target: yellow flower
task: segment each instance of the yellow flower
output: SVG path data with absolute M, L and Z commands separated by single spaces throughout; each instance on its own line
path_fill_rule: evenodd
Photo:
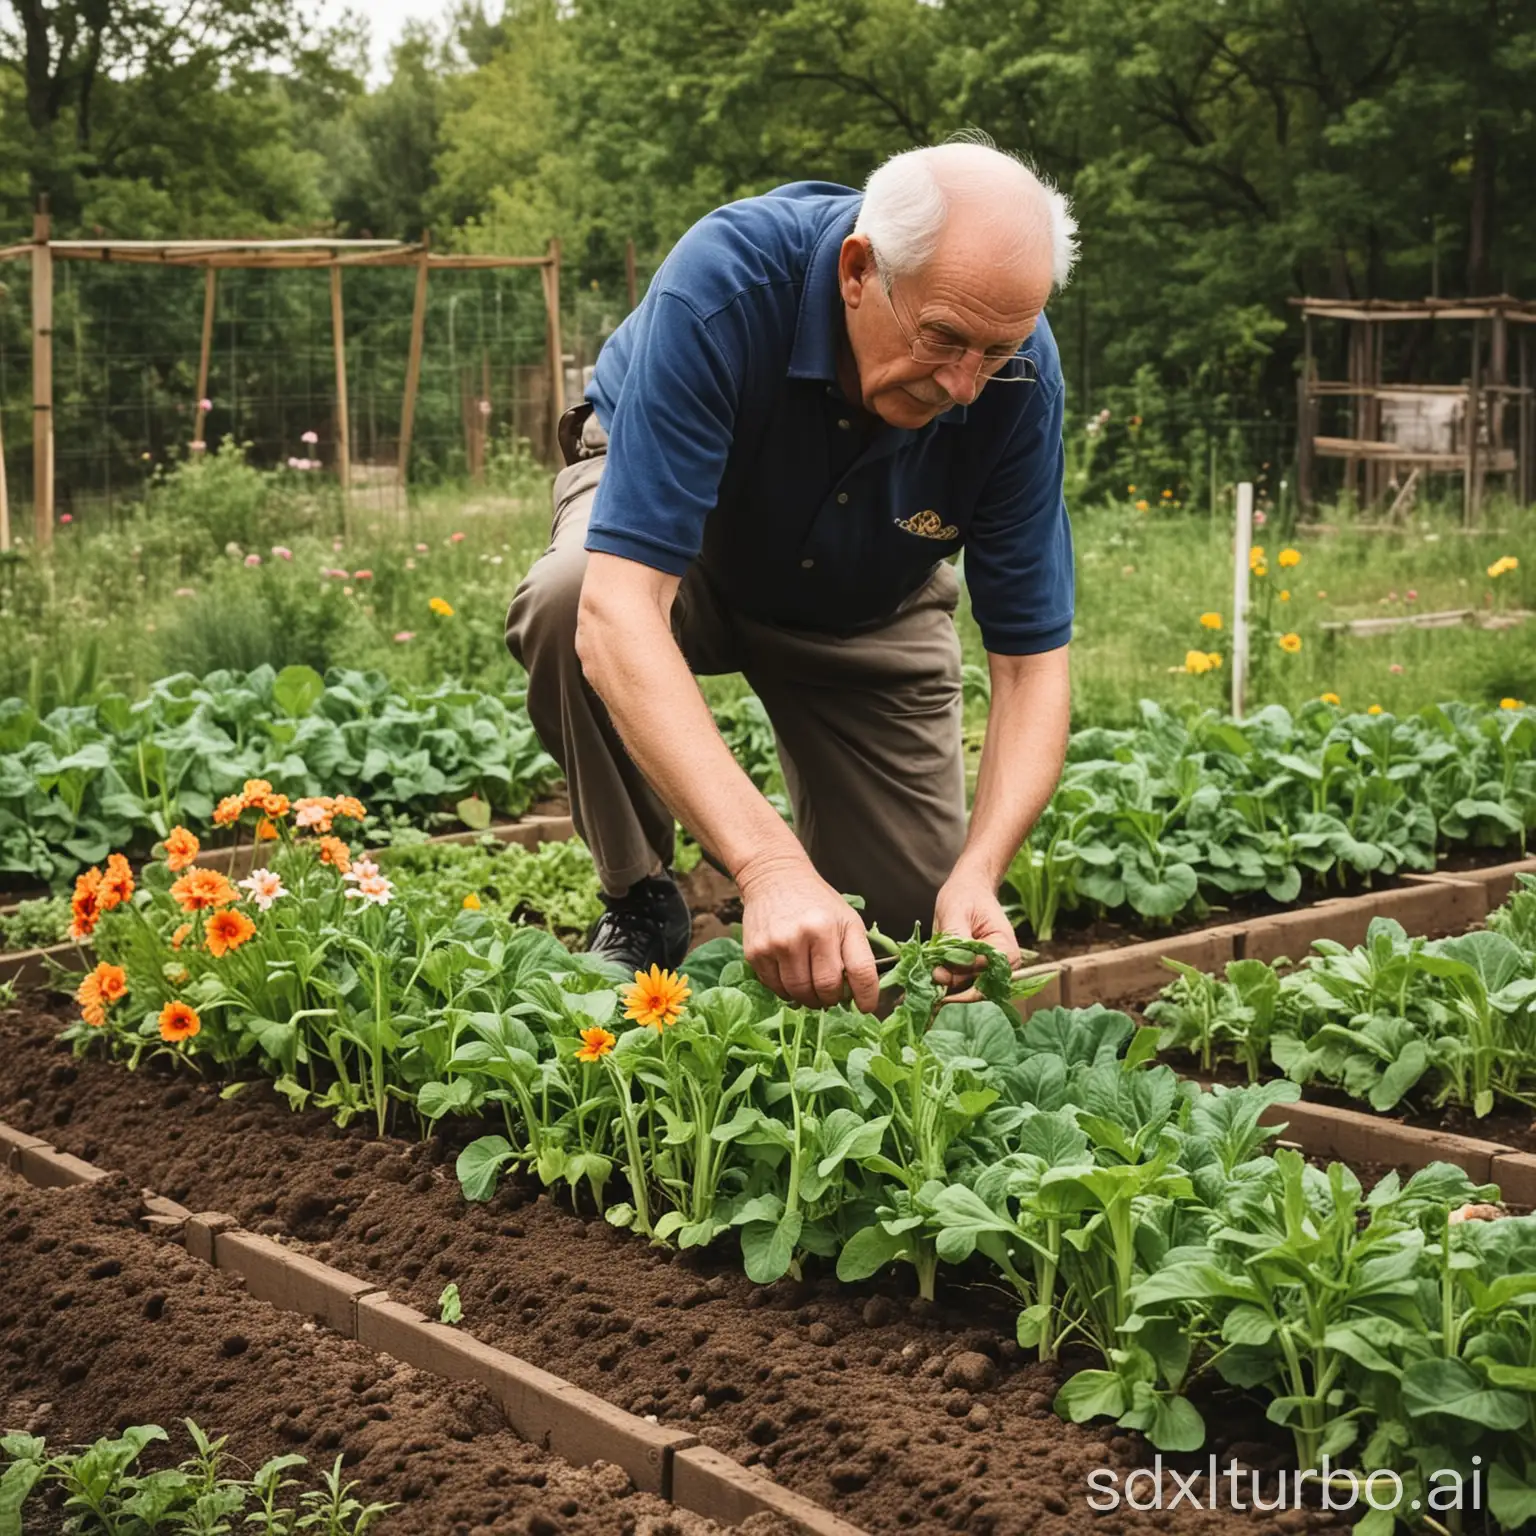
M 1512 697 L 1507 697 L 1500 700 L 1499 707 L 1503 710 L 1519 710 L 1525 707 L 1522 701 Z
M 1211 664 L 1208 653 L 1192 649 L 1186 652 L 1184 660 L 1184 670 L 1191 675 L 1201 675 L 1211 669 Z
M 1283 602 L 1288 602 L 1291 598 L 1291 593 L 1288 588 L 1279 593 L 1279 600 Z
M 644 1026 L 655 1028 L 659 1034 L 679 1018 L 691 993 L 687 976 L 664 970 L 654 963 L 649 973 L 636 970 L 634 983 L 626 989 L 623 998 L 626 1005 L 625 1017 Z
M 429 608 L 435 614 L 444 618 L 454 616 L 455 610 L 444 598 L 434 596 L 429 601 Z
M 1222 663 L 1222 655 L 1218 652 L 1207 652 L 1206 657 L 1210 669 L 1216 669 L 1221 667 Z
M 575 1051 L 575 1060 L 584 1063 L 594 1063 L 613 1050 L 617 1038 L 609 1031 L 599 1025 L 581 1030 L 580 1035 L 583 1044 Z
M 1207 629 L 1219 631 L 1222 627 L 1222 618 L 1219 612 L 1210 611 L 1202 614 L 1199 620 L 1200 624 Z
M 1136 510 L 1146 513 L 1149 509 L 1149 503 L 1144 499 L 1139 499 L 1136 503 Z
M 1266 553 L 1264 545 L 1252 545 L 1250 551 L 1250 567 L 1264 562 Z
M 1257 565 L 1252 567 L 1252 574 L 1261 578 L 1267 576 L 1268 572 L 1268 566 L 1261 562 Z
M 1289 632 L 1279 637 L 1278 643 L 1281 649 L 1289 654 L 1296 654 L 1302 647 L 1302 640 L 1298 633 Z
M 1339 706 L 1341 703 L 1341 698 L 1337 693 L 1331 692 L 1324 692 L 1320 697 L 1321 702 L 1334 706 Z
M 1279 551 L 1278 564 L 1283 568 L 1291 568 L 1297 566 L 1301 561 L 1301 555 L 1296 549 L 1288 547 Z
M 1137 487 L 1133 484 L 1129 484 L 1127 487 L 1127 494 L 1135 494 Z
M 481 910 L 482 904 L 477 894 L 472 892 L 464 896 L 462 903 L 462 907 L 467 910 Z
M 1511 556 L 1502 556 L 1487 568 L 1487 575 L 1491 578 L 1496 578 L 1504 574 L 1518 569 L 1519 564 L 1518 558 Z
M 1366 712 L 1371 715 L 1379 715 L 1383 712 L 1383 708 L 1378 704 L 1373 704 L 1368 706 Z
M 1173 496 L 1173 492 L 1169 489 L 1165 488 L 1161 494 L 1163 500 L 1171 500 Z

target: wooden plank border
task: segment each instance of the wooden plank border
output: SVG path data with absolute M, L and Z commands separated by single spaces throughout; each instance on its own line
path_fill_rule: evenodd
M 234 1216 L 213 1212 L 196 1213 L 145 1190 L 143 1218 L 153 1230 L 183 1244 L 190 1255 L 242 1280 L 250 1295 L 279 1309 L 319 1319 L 339 1334 L 421 1370 L 452 1380 L 470 1381 L 487 1389 L 518 1436 L 579 1466 L 603 1460 L 621 1466 L 638 1490 L 658 1494 L 676 1505 L 731 1527 L 761 1511 L 777 1514 L 803 1536 L 866 1536 L 857 1526 L 702 1445 L 694 1433 L 641 1418 L 543 1368 L 484 1343 L 462 1330 L 433 1322 L 415 1308 L 390 1300 L 385 1290 L 266 1237 L 241 1230 Z M 25 1180 L 41 1188 L 106 1180 L 112 1175 L 0 1121 L 0 1149 Z

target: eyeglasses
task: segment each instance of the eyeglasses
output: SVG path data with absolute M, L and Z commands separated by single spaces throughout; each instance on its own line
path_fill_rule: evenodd
M 973 375 L 974 382 L 1031 383 L 1038 381 L 1038 375 L 1031 360 L 1018 355 L 1021 343 L 1005 343 L 983 351 L 948 339 L 944 333 L 922 325 L 911 331 L 904 322 L 896 302 L 893 280 L 886 292 L 893 316 L 914 361 L 925 366 L 944 366 L 962 363 L 974 352 L 979 352 L 979 361 Z

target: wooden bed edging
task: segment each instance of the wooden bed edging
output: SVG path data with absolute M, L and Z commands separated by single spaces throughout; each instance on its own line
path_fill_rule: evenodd
M 631 1414 L 567 1380 L 392 1300 L 384 1289 L 243 1228 L 233 1216 L 216 1212 L 197 1212 L 145 1190 L 141 1220 L 147 1228 L 184 1244 L 189 1255 L 241 1279 L 250 1295 L 277 1308 L 318 1319 L 338 1333 L 422 1371 L 484 1386 L 519 1436 L 579 1466 L 602 1460 L 622 1467 L 636 1487 L 724 1525 L 736 1525 L 753 1514 L 770 1512 L 790 1522 L 802 1536 L 866 1536 L 857 1526 L 699 1442 L 697 1435 Z M 0 1121 L 0 1157 L 31 1184 L 45 1188 L 100 1182 L 110 1174 Z
M 1175 959 L 1218 974 L 1231 959 L 1299 959 L 1318 937 L 1350 945 L 1361 943 L 1373 917 L 1394 917 L 1412 934 L 1437 937 L 1455 933 L 1481 921 L 1508 898 L 1519 874 L 1536 874 L 1536 856 L 1500 865 L 1453 874 L 1409 875 L 1401 888 L 1325 900 L 1303 907 L 1030 967 L 1028 974 L 1056 977 L 1045 990 L 1019 1005 L 1024 1016 L 1049 1006 L 1082 1007 L 1139 1000 L 1161 989 L 1172 977 L 1162 960 Z

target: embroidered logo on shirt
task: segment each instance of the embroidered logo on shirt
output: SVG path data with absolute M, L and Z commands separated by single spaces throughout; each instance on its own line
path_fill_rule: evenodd
M 936 540 L 949 540 L 958 537 L 958 530 L 956 526 L 944 523 L 935 511 L 930 509 L 921 511 L 906 519 L 895 519 L 897 526 L 912 534 L 925 538 Z

